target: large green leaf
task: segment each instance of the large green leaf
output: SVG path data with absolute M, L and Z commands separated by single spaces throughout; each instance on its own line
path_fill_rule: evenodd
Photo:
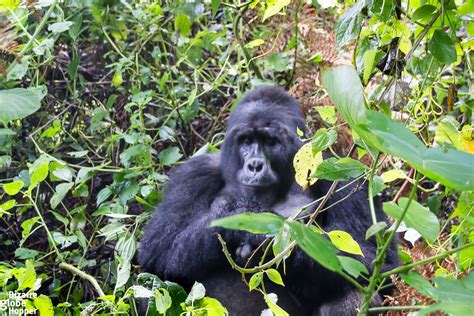
M 0 120 L 5 126 L 10 121 L 23 118 L 30 115 L 35 112 L 40 108 L 41 102 L 47 91 L 45 85 L 33 88 L 17 88 L 0 91 Z
M 449 36 L 442 30 L 439 29 L 434 32 L 432 37 L 429 43 L 428 47 L 431 53 L 441 62 L 446 64 L 450 64 L 456 61 L 457 57 L 455 47 L 453 42 Z
M 367 113 L 369 123 L 368 128 L 372 135 L 376 135 L 375 140 L 371 137 L 366 139 L 371 145 L 382 151 L 405 160 L 428 177 L 443 184 L 461 191 L 470 190 L 474 190 L 474 155 L 452 149 L 436 148 L 428 148 L 407 128 L 397 121 L 393 120 L 381 113 L 369 110 Z
M 341 48 L 355 38 L 359 32 L 363 22 L 364 18 L 362 11 L 365 6 L 365 1 L 358 1 L 358 2 L 346 10 L 342 16 L 337 20 L 336 25 L 336 40 L 337 48 Z
M 212 221 L 210 226 L 214 227 L 218 226 L 234 230 L 243 230 L 248 231 L 255 234 L 272 234 L 274 235 L 278 233 L 279 229 L 283 226 L 284 220 L 283 218 L 277 215 L 270 213 L 251 213 L 247 212 Z
M 471 315 L 474 309 L 474 273 L 471 272 L 464 280 L 460 280 L 437 277 L 434 280 L 437 286 L 432 288 L 431 292 L 437 301 L 437 303 L 419 311 L 420 315 L 426 315 L 439 310 L 446 312 L 447 314 L 456 316 Z
M 435 214 L 431 212 L 428 208 L 424 207 L 416 201 L 412 200 L 403 219 L 407 226 L 415 229 L 427 240 L 431 243 L 435 241 L 440 231 L 440 225 L 438 219 Z M 390 216 L 397 219 L 400 219 L 402 214 L 408 203 L 409 199 L 404 197 L 399 199 L 398 205 L 392 202 L 383 203 L 383 210 Z
M 298 222 L 290 222 L 289 224 L 292 231 L 293 238 L 297 243 L 300 248 L 312 258 L 324 267 L 332 271 L 342 271 L 342 266 L 336 254 L 337 250 L 334 245 L 320 234 Z
M 449 150 L 438 148 L 428 148 L 405 126 L 379 112 L 367 110 L 365 106 L 365 100 L 361 83 L 356 70 L 349 66 L 340 66 L 323 72 L 323 84 L 339 112 L 355 131 L 367 144 L 393 156 L 400 157 L 425 175 L 443 184 L 459 191 L 474 190 L 474 155 L 455 150 Z
M 338 159 L 336 158 L 330 158 L 323 161 L 318 167 L 313 177 L 320 179 L 324 179 L 333 181 L 338 180 L 348 180 L 359 176 L 364 173 L 366 168 L 363 164 L 356 160 L 347 157 L 347 158 Z

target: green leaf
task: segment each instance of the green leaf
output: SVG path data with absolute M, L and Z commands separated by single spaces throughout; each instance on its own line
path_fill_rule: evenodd
M 366 234 L 366 239 L 368 239 L 377 233 L 383 230 L 387 225 L 387 223 L 385 222 L 378 222 L 374 224 L 373 224 L 367 229 Z
M 36 273 L 33 264 L 31 260 L 27 260 L 24 268 L 16 268 L 12 270 L 13 274 L 17 280 L 18 282 L 18 288 L 15 290 L 20 291 L 28 288 L 31 289 L 33 288 L 36 280 Z
M 426 315 L 438 310 L 443 311 L 450 315 L 460 316 L 465 315 L 471 315 L 474 308 L 474 303 L 473 299 L 474 295 L 474 273 L 472 272 L 463 279 L 465 280 L 450 279 L 438 277 L 434 279 L 436 286 L 432 290 L 433 296 L 439 302 L 417 312 L 421 315 Z
M 280 307 L 274 302 L 272 300 L 267 294 L 264 294 L 264 299 L 274 316 L 289 316 L 289 314 Z
M 168 309 L 172 306 L 172 300 L 167 290 L 163 288 L 159 288 L 161 289 L 155 289 L 154 295 L 155 297 L 155 306 L 157 311 L 161 314 L 165 314 Z
M 221 0 L 211 0 L 211 14 L 212 18 L 214 18 L 221 4 Z
M 328 93 L 335 104 L 338 111 L 350 125 L 357 134 L 368 145 L 391 155 L 401 158 L 430 178 L 458 191 L 474 190 L 474 175 L 471 170 L 474 163 L 474 156 L 460 151 L 438 148 L 427 148 L 410 130 L 400 123 L 389 118 L 382 113 L 366 110 L 363 89 L 356 70 L 349 66 L 341 66 L 323 72 L 323 84 Z
M 249 42 L 245 45 L 245 47 L 250 48 L 258 47 L 259 46 L 263 44 L 264 44 L 264 40 L 260 39 L 257 39 L 253 40 Z
M 59 33 L 67 31 L 74 23 L 70 21 L 65 21 L 63 22 L 58 22 L 51 24 L 48 26 L 48 30 L 53 32 L 54 33 Z
M 193 303 L 194 302 L 201 299 L 205 296 L 206 291 L 204 285 L 198 282 L 195 282 L 190 291 L 185 301 L 186 305 L 192 305 Z
M 455 150 L 442 148 L 428 148 L 408 129 L 400 123 L 389 118 L 382 113 L 371 111 L 367 111 L 369 122 L 369 130 L 378 137 L 374 139 L 367 138 L 366 141 L 372 141 L 372 145 L 382 151 L 405 160 L 425 175 L 436 181 L 460 191 L 474 190 L 474 174 L 472 173 L 474 162 L 474 156 L 467 153 Z
M 47 296 L 46 296 L 42 294 L 40 296 L 36 297 L 33 299 L 34 303 L 34 305 L 39 312 L 39 315 L 44 316 L 54 316 L 54 308 L 51 299 Z
M 243 230 L 248 231 L 254 234 L 270 234 L 275 235 L 282 226 L 283 226 L 284 220 L 283 218 L 275 214 L 266 212 L 262 213 L 251 213 L 247 212 L 212 221 L 210 227 L 216 227 L 218 226 L 234 230 Z
M 203 308 L 206 312 L 206 316 L 223 316 L 228 315 L 228 312 L 226 308 L 222 306 L 222 304 L 217 300 L 213 298 L 209 297 L 205 297 L 198 303 L 198 308 Z
M 182 156 L 182 155 L 177 147 L 170 147 L 160 152 L 159 155 L 160 164 L 165 165 L 171 165 L 177 162 Z
M 327 129 L 323 128 L 319 129 L 318 130 L 312 138 L 312 151 L 313 155 L 317 154 L 317 153 L 326 149 L 333 144 L 334 144 L 337 139 L 338 135 L 336 131 L 332 129 L 328 131 Z
M 24 184 L 22 181 L 13 181 L 15 182 L 8 183 L 3 185 L 2 187 L 5 192 L 6 193 L 11 196 L 15 195 L 23 188 Z
M 414 229 L 420 233 L 425 239 L 431 243 L 435 241 L 440 231 L 440 225 L 437 217 L 427 208 L 417 202 L 412 200 L 403 219 L 407 226 Z M 387 202 L 383 204 L 383 210 L 390 216 L 399 220 L 409 200 L 408 198 L 403 197 L 398 200 L 398 205 L 392 202 Z
M 335 124 L 337 119 L 334 106 L 317 106 L 316 109 L 321 118 L 326 122 L 332 125 Z
M 331 241 L 339 250 L 347 252 L 353 254 L 364 256 L 364 255 L 358 243 L 354 240 L 350 234 L 344 231 L 338 230 L 334 230 L 332 231 L 327 233 Z
M 320 179 L 324 179 L 333 181 L 338 180 L 348 180 L 359 176 L 365 172 L 366 166 L 359 162 L 351 158 L 343 158 L 338 160 L 337 158 L 330 158 L 323 161 L 318 167 L 313 177 Z
M 33 88 L 19 88 L 4 90 L 0 90 L 0 120 L 5 126 L 10 121 L 24 118 L 35 112 L 40 108 L 41 102 L 46 94 L 47 90 L 45 86 L 41 86 Z
M 341 17 L 337 20 L 336 25 L 336 40 L 337 48 L 340 49 L 341 48 L 352 40 L 356 38 L 361 28 L 364 17 L 362 11 L 365 6 L 365 1 L 359 1 L 347 9 Z
M 372 73 L 373 72 L 375 59 L 377 52 L 376 50 L 367 50 L 364 54 L 364 62 L 363 81 L 366 85 Z
M 265 272 L 270 280 L 275 283 L 280 285 L 284 286 L 284 284 L 281 276 L 279 272 L 275 269 L 267 269 L 269 270 L 265 270 Z
M 408 274 L 400 274 L 401 279 L 405 281 L 407 284 L 411 286 L 417 290 L 422 294 L 427 296 L 433 298 L 433 285 L 420 274 L 417 272 L 413 271 L 409 271 Z
M 425 20 L 433 15 L 433 12 L 437 9 L 435 6 L 431 5 L 424 5 L 415 10 L 415 11 L 412 16 L 412 19 L 416 21 L 419 20 Z
M 337 250 L 332 243 L 313 230 L 298 222 L 289 222 L 292 232 L 292 236 L 302 250 L 324 267 L 332 271 L 342 271 L 342 266 L 336 255 Z
M 182 36 L 186 36 L 190 34 L 191 32 L 191 27 L 192 23 L 190 19 L 185 13 L 181 12 L 177 15 L 174 24 L 175 31 L 179 32 Z
M 55 209 L 74 185 L 73 183 L 62 183 L 58 185 L 57 185 L 54 193 L 50 201 L 51 207 L 53 209 Z
M 31 176 L 31 182 L 30 186 L 31 188 L 35 186 L 39 183 L 43 181 L 47 178 L 49 170 L 49 162 L 43 162 L 33 170 L 33 172 Z
M 37 256 L 40 253 L 37 251 L 32 249 L 24 248 L 20 247 L 15 250 L 15 257 L 21 260 L 31 259 Z
M 385 172 L 381 175 L 381 179 L 382 178 L 384 183 L 389 183 L 394 181 L 398 179 L 406 179 L 407 177 L 407 176 L 403 170 L 397 169 L 392 169 Z
M 367 274 L 368 276 L 369 272 L 364 264 L 353 258 L 345 256 L 337 256 L 344 270 L 349 274 L 355 278 L 359 277 L 361 273 Z
M 263 272 L 261 271 L 252 275 L 252 276 L 249 281 L 249 291 L 251 291 L 255 289 L 262 283 L 263 277 Z
M 359 133 L 358 125 L 367 125 L 366 109 L 363 91 L 363 87 L 356 71 L 350 66 L 342 66 L 338 67 L 332 68 L 323 72 L 322 79 L 324 87 L 335 104 L 337 110 L 349 124 L 353 128 Z
M 275 0 L 277 1 L 272 1 L 270 5 L 268 5 L 268 6 L 264 12 L 263 21 L 264 21 L 270 17 L 279 13 L 285 7 L 289 5 L 291 1 L 289 0 Z M 266 2 L 269 3 L 271 2 Z
M 443 31 L 439 29 L 435 30 L 431 39 L 428 45 L 429 50 L 433 55 L 436 58 L 441 62 L 446 64 L 450 64 L 455 62 L 457 58 L 456 50 L 453 42 L 449 36 Z
M 109 198 L 112 193 L 112 191 L 109 187 L 105 187 L 97 194 L 97 198 L 96 205 L 98 206 L 100 205 Z
M 290 245 L 291 241 L 291 230 L 287 222 L 286 221 L 276 235 L 274 239 L 272 246 L 273 253 L 275 256 L 280 253 Z

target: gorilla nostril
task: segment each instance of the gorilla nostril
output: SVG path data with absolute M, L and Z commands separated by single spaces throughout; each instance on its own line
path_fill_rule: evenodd
M 252 159 L 247 165 L 248 170 L 253 173 L 259 173 L 263 170 L 264 162 L 259 159 Z

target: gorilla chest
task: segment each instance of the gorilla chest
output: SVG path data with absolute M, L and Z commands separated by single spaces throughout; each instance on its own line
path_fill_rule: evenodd
M 316 206 L 313 205 L 306 207 L 315 200 L 313 198 L 302 192 L 298 192 L 300 193 L 288 194 L 284 200 L 274 205 L 271 210 L 272 212 L 284 217 L 287 218 L 291 216 L 305 207 L 307 212 L 312 212 Z

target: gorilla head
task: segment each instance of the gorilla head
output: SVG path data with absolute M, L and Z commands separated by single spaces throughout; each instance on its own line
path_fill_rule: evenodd
M 228 128 L 221 153 L 222 172 L 226 183 L 235 191 L 244 196 L 273 201 L 288 191 L 294 177 L 294 173 L 292 165 L 292 160 L 298 149 L 302 144 L 297 135 L 297 129 L 304 131 L 304 119 L 303 114 L 297 102 L 282 89 L 268 86 L 263 86 L 245 95 L 236 106 L 231 115 L 228 124 Z

